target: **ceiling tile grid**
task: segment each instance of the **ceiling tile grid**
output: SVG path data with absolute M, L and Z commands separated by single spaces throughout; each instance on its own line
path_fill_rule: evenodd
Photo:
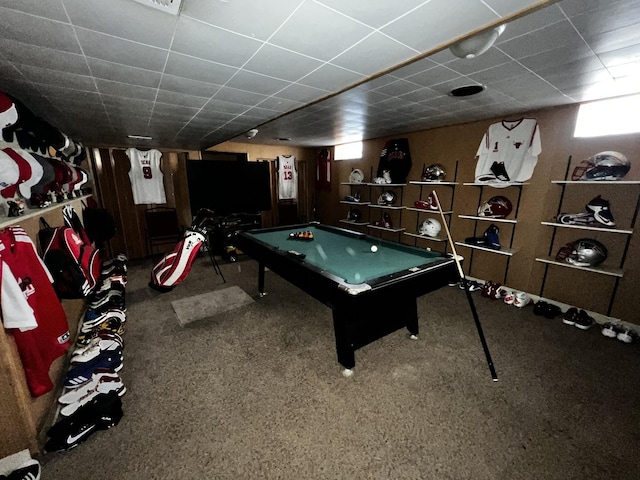
M 408 129 L 424 129 L 528 110 L 640 91 L 640 0 L 577 0 L 547 1 L 521 0 L 351 0 L 347 2 L 336 0 L 183 0 L 180 15 L 174 16 L 129 0 L 0 0 L 3 27 L 0 33 L 0 88 L 21 100 L 37 114 L 88 145 L 135 145 L 126 135 L 161 135 L 149 143 L 166 148 L 201 149 L 230 139 L 278 145 L 282 136 L 301 146 L 322 146 L 384 135 Z M 504 22 L 507 27 L 491 49 L 474 59 L 458 59 L 445 47 L 455 41 Z M 448 95 L 451 88 L 473 84 L 487 87 L 477 97 L 453 98 Z M 249 141 L 243 133 L 254 127 L 261 131 Z

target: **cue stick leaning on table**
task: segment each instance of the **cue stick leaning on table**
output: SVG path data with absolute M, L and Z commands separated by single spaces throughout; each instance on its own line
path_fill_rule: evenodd
M 439 199 L 435 190 L 433 190 L 432 194 L 435 199 L 447 236 L 448 241 L 451 248 L 461 281 L 463 285 L 469 305 L 473 315 L 475 323 L 480 339 L 490 371 L 493 381 L 497 383 L 498 379 L 497 374 L 484 336 L 483 331 L 474 303 L 470 292 L 468 288 L 467 281 L 459 260 L 454 244 L 449 231 L 448 226 L 441 207 Z

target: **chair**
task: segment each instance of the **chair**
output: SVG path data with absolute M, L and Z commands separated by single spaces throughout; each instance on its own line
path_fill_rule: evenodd
M 147 209 L 144 213 L 145 223 L 145 232 L 147 251 L 148 256 L 153 255 L 153 249 L 165 245 L 174 245 L 183 238 L 184 230 L 179 223 L 176 209 L 169 207 L 156 207 Z

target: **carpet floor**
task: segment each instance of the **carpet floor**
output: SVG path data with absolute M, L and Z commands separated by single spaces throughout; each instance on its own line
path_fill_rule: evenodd
M 123 398 L 124 417 L 117 427 L 97 433 L 71 451 L 42 455 L 43 480 L 214 479 L 531 479 L 597 479 L 640 479 L 639 347 L 604 337 L 597 326 L 586 331 L 535 315 L 531 306 L 521 309 L 472 294 L 500 381 L 492 381 L 464 292 L 448 286 L 418 299 L 420 339 L 409 340 L 405 331 L 398 331 L 357 351 L 354 377 L 344 378 L 336 359 L 331 310 L 273 273 L 266 272 L 267 297 L 257 298 L 257 263 L 245 258 L 236 264 L 221 263 L 226 285 L 215 273 L 207 257 L 198 258 L 188 279 L 169 293 L 161 294 L 147 287 L 152 262 L 148 260 L 130 264 L 123 371 L 119 372 L 129 391 Z M 171 305 L 175 300 L 237 285 L 254 299 L 252 303 L 181 326 Z

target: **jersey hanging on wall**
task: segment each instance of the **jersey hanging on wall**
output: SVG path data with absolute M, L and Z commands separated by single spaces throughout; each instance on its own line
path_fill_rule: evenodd
M 155 149 L 144 151 L 133 148 L 129 148 L 125 151 L 129 158 L 131 167 L 129 171 L 129 175 L 132 187 L 133 197 L 135 204 L 162 204 L 166 203 L 166 199 L 163 180 L 163 173 L 161 169 L 161 159 L 162 153 Z
M 15 341 L 23 364 L 28 386 L 32 396 L 36 397 L 53 390 L 53 384 L 48 375 L 52 362 L 57 358 L 65 354 L 70 344 L 70 335 L 66 315 L 53 288 L 51 275 L 36 251 L 34 243 L 21 227 L 10 227 L 0 234 L 0 261 L 2 265 L 2 274 L 0 280 L 0 287 L 2 316 L 5 328 L 12 328 Z M 15 295 L 16 288 L 22 295 Z
M 278 197 L 279 200 L 297 200 L 298 192 L 298 177 L 296 165 L 296 160 L 295 156 L 289 155 L 282 155 L 277 157 Z
M 409 173 L 412 164 L 409 147 L 408 139 L 401 138 L 387 141 L 381 154 L 377 173 L 377 177 L 383 177 L 385 169 L 389 171 L 392 183 L 401 184 L 406 183 L 406 179 Z
M 316 175 L 316 190 L 320 190 L 331 191 L 331 154 L 330 150 L 326 149 L 322 149 L 319 153 L 317 162 Z
M 536 164 L 538 156 L 541 152 L 541 143 L 538 124 L 537 120 L 532 118 L 522 118 L 514 121 L 505 120 L 490 125 L 483 137 L 476 154 L 478 158 L 475 173 L 475 181 L 500 186 L 500 183 L 513 182 L 525 182 L 531 178 Z

